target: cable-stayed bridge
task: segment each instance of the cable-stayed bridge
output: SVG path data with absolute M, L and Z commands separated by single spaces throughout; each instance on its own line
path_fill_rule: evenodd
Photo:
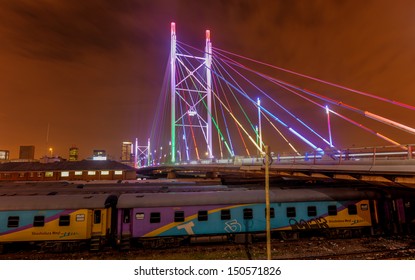
M 210 30 L 206 30 L 205 45 L 202 50 L 182 42 L 176 36 L 176 25 L 171 23 L 171 51 L 150 137 L 148 141 L 147 153 L 139 161 L 139 166 L 147 166 L 145 170 L 164 170 L 170 172 L 184 170 L 205 170 L 211 173 L 230 171 L 238 173 L 263 173 L 263 157 L 267 146 L 272 159 L 271 170 L 274 175 L 284 177 L 299 177 L 307 179 L 334 179 L 371 181 L 389 184 L 411 184 L 415 173 L 413 141 L 415 130 L 410 124 L 415 115 L 415 106 L 350 88 L 213 47 Z

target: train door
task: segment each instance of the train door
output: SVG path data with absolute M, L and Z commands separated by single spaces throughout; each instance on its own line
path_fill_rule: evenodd
M 92 234 L 94 235 L 98 235 L 105 234 L 106 229 L 105 226 L 106 226 L 105 223 L 106 220 L 103 213 L 101 209 L 95 209 L 94 211 L 93 209 Z
M 105 212 L 100 209 L 94 209 L 92 212 L 92 227 L 91 231 L 90 248 L 91 251 L 98 251 L 100 250 L 102 245 L 106 242 L 105 238 L 106 236 L 106 225 Z
M 131 217 L 132 213 L 132 209 L 130 208 L 122 208 L 124 209 L 119 209 L 119 241 L 120 249 L 123 250 L 128 250 L 130 246 L 130 241 L 132 234 L 132 221 Z

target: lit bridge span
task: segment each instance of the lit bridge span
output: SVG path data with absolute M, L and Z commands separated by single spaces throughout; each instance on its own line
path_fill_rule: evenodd
M 270 177 L 279 180 L 290 180 L 294 179 L 307 181 L 344 182 L 360 182 L 377 185 L 392 186 L 401 186 L 415 188 L 415 154 L 410 147 L 409 152 L 404 152 L 385 147 L 361 150 L 342 155 L 336 154 L 331 157 L 318 155 L 306 156 L 288 156 L 280 157 L 273 155 L 272 162 L 269 167 Z M 139 174 L 145 176 L 165 176 L 171 179 L 182 176 L 193 176 L 207 178 L 213 178 L 230 179 L 239 183 L 254 182 L 265 180 L 265 164 L 263 158 L 237 158 L 226 160 L 205 160 L 198 162 L 167 164 L 145 167 L 138 169 Z
M 415 186 L 415 162 L 414 145 L 405 144 L 414 142 L 415 128 L 405 124 L 414 118 L 415 106 L 347 87 L 232 53 L 212 46 L 211 33 L 207 29 L 204 51 L 176 39 L 176 25 L 171 23 L 171 50 L 164 81 L 147 146 L 138 146 L 137 141 L 135 157 L 139 174 L 173 178 L 177 176 L 196 176 L 230 178 L 246 181 L 264 178 L 264 156 L 267 152 L 272 159 L 270 166 L 270 176 L 277 179 L 287 179 L 362 182 L 398 186 Z M 373 148 L 354 148 L 358 146 L 370 146 Z M 348 146 L 354 147 L 347 149 L 339 148 Z

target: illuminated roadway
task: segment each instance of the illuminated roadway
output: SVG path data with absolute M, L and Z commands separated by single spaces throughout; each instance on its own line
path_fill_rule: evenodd
M 273 161 L 269 168 L 272 178 L 309 180 L 344 181 L 364 182 L 389 186 L 403 186 L 415 188 L 415 160 L 413 156 L 406 153 L 379 153 L 375 154 L 361 153 L 354 155 L 346 160 L 343 156 L 335 156 L 332 158 L 316 157 L 312 158 L 298 157 L 291 157 L 281 158 L 273 157 Z M 160 176 L 164 175 L 170 178 L 183 175 L 205 176 L 209 178 L 218 177 L 230 177 L 237 178 L 241 181 L 247 180 L 264 178 L 265 165 L 262 158 L 238 158 L 231 160 L 205 160 L 197 162 L 166 164 L 145 167 L 138 169 L 138 174 L 145 176 L 149 176 L 156 175 Z

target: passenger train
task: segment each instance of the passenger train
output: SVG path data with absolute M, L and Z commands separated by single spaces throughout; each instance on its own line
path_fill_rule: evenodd
M 266 226 L 265 190 L 245 187 L 243 188 L 205 188 L 197 187 L 183 191 L 173 191 L 163 188 L 158 191 L 119 191 L 107 188 L 105 192 L 81 192 L 81 190 L 63 194 L 57 192 L 39 195 L 26 193 L 0 196 L 0 250 L 4 250 L 17 244 L 29 244 L 56 251 L 84 248 L 97 251 L 106 246 L 113 246 L 121 250 L 128 250 L 132 247 L 146 246 L 155 247 L 175 246 L 185 243 L 217 241 L 249 242 L 263 236 Z M 408 233 L 414 233 L 415 208 L 415 196 L 413 191 L 370 187 L 321 187 L 315 186 L 297 187 L 272 187 L 270 191 L 270 223 L 273 237 L 294 238 L 304 235 L 350 236 L 357 235 Z

